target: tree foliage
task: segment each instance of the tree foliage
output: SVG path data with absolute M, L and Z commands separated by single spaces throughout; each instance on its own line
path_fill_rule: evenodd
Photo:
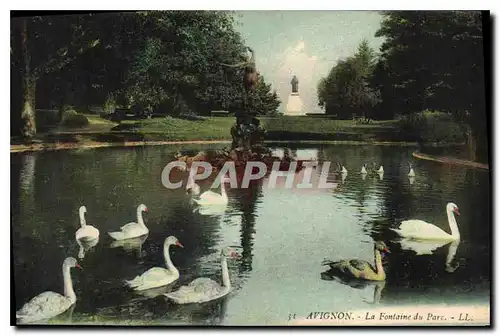
M 477 136 L 486 133 L 485 116 L 485 87 L 483 49 L 482 16 L 480 12 L 468 11 L 427 11 L 408 11 L 400 12 L 387 12 L 376 35 L 387 38 L 381 47 L 381 57 L 374 73 L 373 82 L 380 91 L 383 99 L 382 110 L 394 110 L 399 114 L 415 113 L 425 110 L 438 110 L 451 113 L 464 127 L 464 132 L 470 145 L 474 147 Z M 475 153 L 475 148 L 470 149 Z
M 378 92 L 374 90 L 370 85 L 370 80 L 373 72 L 375 59 L 375 53 L 366 40 L 363 40 L 354 56 L 341 60 L 334 66 L 326 77 L 320 80 L 318 87 L 318 94 L 319 106 L 323 107 L 326 113 L 336 115 L 340 119 L 349 119 L 355 116 L 366 116 L 378 102 Z

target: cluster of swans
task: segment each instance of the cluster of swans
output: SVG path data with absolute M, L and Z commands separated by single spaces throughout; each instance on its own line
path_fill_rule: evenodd
M 367 169 L 367 165 L 363 164 L 360 171 L 361 177 L 364 181 L 368 175 L 371 173 L 379 176 L 380 180 L 382 180 L 384 176 L 384 169 L 383 165 L 380 165 L 378 169 L 375 168 L 370 171 Z M 336 173 L 341 175 L 342 182 L 344 182 L 348 174 L 348 171 L 344 165 L 338 164 L 337 165 Z M 414 182 L 416 174 L 411 163 L 409 165 L 409 170 L 407 175 L 411 184 Z
M 446 232 L 435 225 L 421 220 L 415 219 L 402 221 L 398 228 L 392 228 L 401 238 L 400 242 L 402 249 L 409 249 L 415 251 L 417 255 L 430 254 L 439 247 L 450 244 L 449 253 L 446 262 L 446 269 L 449 273 L 454 271 L 451 262 L 456 252 L 460 239 L 460 235 L 455 215 L 460 215 L 457 205 L 453 203 L 448 203 L 446 207 L 448 222 L 451 233 Z M 376 241 L 374 245 L 375 266 L 365 261 L 353 259 L 333 262 L 328 260 L 323 261 L 323 266 L 329 266 L 328 276 L 338 278 L 341 282 L 351 279 L 375 281 L 383 281 L 387 278 L 382 263 L 383 256 L 390 252 L 385 243 L 381 241 Z
M 29 323 L 49 319 L 63 313 L 75 304 L 77 299 L 73 287 L 70 270 L 75 267 L 82 269 L 75 258 L 69 257 L 64 260 L 62 267 L 64 284 L 64 295 L 50 291 L 42 293 L 32 299 L 16 312 L 16 317 L 20 323 Z M 199 278 L 173 292 L 162 294 L 170 300 L 177 304 L 200 303 L 218 299 L 228 294 L 231 290 L 231 286 L 227 262 L 227 258 L 238 259 L 242 257 L 230 247 L 221 249 L 222 285 L 209 278 Z M 169 236 L 164 240 L 163 252 L 166 268 L 160 267 L 154 267 L 130 280 L 125 280 L 124 283 L 134 291 L 141 292 L 166 286 L 179 279 L 179 270 L 174 266 L 170 257 L 170 246 L 184 247 L 175 236 Z M 142 213 L 148 211 L 146 205 L 142 204 L 137 207 L 137 222 L 126 223 L 117 231 L 108 233 L 112 239 L 125 245 L 126 243 L 135 239 L 141 239 L 141 244 L 150 233 L 143 220 Z M 84 258 L 84 247 L 88 248 L 96 245 L 99 239 L 99 229 L 87 224 L 85 219 L 86 207 L 82 205 L 79 209 L 81 227 L 75 232 L 75 238 L 80 247 L 79 258 Z M 201 194 L 208 197 L 200 197 L 204 205 L 208 205 L 212 202 L 227 203 L 227 196 L 222 182 L 222 195 L 213 192 Z

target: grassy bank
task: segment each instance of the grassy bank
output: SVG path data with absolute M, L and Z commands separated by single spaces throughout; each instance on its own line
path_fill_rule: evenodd
M 73 128 L 61 125 L 48 132 L 40 133 L 33 143 L 29 144 L 20 139 L 11 139 L 11 144 L 15 146 L 32 146 L 36 144 L 40 145 L 65 146 L 73 147 L 86 146 L 96 147 L 100 144 L 129 145 L 136 143 L 153 142 L 162 143 L 182 141 L 231 141 L 230 129 L 236 120 L 232 117 L 213 117 L 200 120 L 187 120 L 168 117 L 143 120 L 130 120 L 124 121 L 120 124 L 103 119 L 95 115 L 85 115 L 88 120 L 88 126 Z M 335 120 L 327 118 L 311 117 L 263 117 L 259 118 L 267 133 L 266 141 L 322 141 L 355 143 L 416 142 L 423 137 L 431 143 L 458 143 L 462 142 L 457 132 L 458 126 L 449 120 L 440 115 L 431 114 L 433 121 L 439 121 L 437 128 L 434 122 L 423 122 L 422 119 L 378 121 L 373 121 L 367 124 L 360 124 L 351 120 Z

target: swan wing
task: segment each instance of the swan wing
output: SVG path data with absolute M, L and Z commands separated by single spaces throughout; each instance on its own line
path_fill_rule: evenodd
M 139 227 L 139 224 L 135 222 L 131 222 L 122 226 L 120 229 L 124 233 L 129 232 Z
M 353 260 L 349 260 L 349 265 L 359 271 L 363 271 L 368 268 L 372 270 L 374 270 L 371 264 L 365 261 L 354 259 Z
M 71 306 L 70 300 L 66 297 L 58 293 L 52 292 L 44 292 L 32 299 L 21 308 L 20 310 L 16 312 L 16 318 L 20 319 L 23 322 L 31 322 L 39 320 L 46 319 L 57 316 L 66 310 Z
M 150 269 L 141 275 L 142 280 L 144 281 L 151 282 L 160 281 L 168 277 L 172 277 L 173 273 L 168 270 L 164 268 L 156 267 Z
M 396 230 L 399 234 L 405 237 L 412 238 L 429 238 L 450 236 L 446 232 L 434 225 L 426 222 L 422 220 L 409 220 L 405 221 L 402 221 L 399 230 Z
M 194 199 L 195 202 L 201 205 L 205 204 L 220 203 L 223 199 L 222 195 L 211 191 L 207 191 L 200 195 L 199 199 Z
M 136 290 L 140 291 L 163 286 L 167 285 L 178 279 L 178 275 L 174 274 L 168 270 L 162 268 L 156 267 L 147 271 L 141 275 L 127 282 L 130 287 Z
M 224 295 L 225 295 L 226 289 L 219 284 L 211 279 L 207 278 L 198 278 L 190 283 L 186 286 L 181 286 L 177 291 L 164 294 L 169 298 L 178 303 L 189 303 L 204 302 L 216 299 Z
M 79 229 L 76 233 L 76 239 L 79 240 L 92 240 L 98 237 L 99 235 L 99 231 L 94 227 L 88 225 L 84 227 Z

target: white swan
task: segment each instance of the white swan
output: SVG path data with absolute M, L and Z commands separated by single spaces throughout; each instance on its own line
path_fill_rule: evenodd
M 191 175 L 192 174 L 189 174 L 188 179 L 186 186 L 186 191 L 192 194 L 193 195 L 199 195 L 200 193 L 200 186 L 196 183 Z
M 16 312 L 16 317 L 20 323 L 29 323 L 48 319 L 60 315 L 71 307 L 76 301 L 76 296 L 73 287 L 70 271 L 72 267 L 82 268 L 73 257 L 69 257 L 64 260 L 62 267 L 64 283 L 64 295 L 49 291 L 42 293 L 32 299 Z
M 222 281 L 222 285 L 209 278 L 197 278 L 186 286 L 181 286 L 177 291 L 163 294 L 168 298 L 178 304 L 199 303 L 210 301 L 218 299 L 228 294 L 231 290 L 230 278 L 227 263 L 227 256 L 238 260 L 241 256 L 230 248 L 226 248 L 221 251 Z
M 342 165 L 342 171 L 341 169 L 342 174 L 347 174 L 348 172 L 346 168 L 344 168 L 346 167 Z
M 412 185 L 413 185 L 413 184 L 415 181 L 415 177 L 411 177 L 410 175 L 409 180 L 409 184 Z
M 85 206 L 81 206 L 79 209 L 80 222 L 81 228 L 77 230 L 76 234 L 75 235 L 76 240 L 88 240 L 92 241 L 99 238 L 99 230 L 92 226 L 86 224 L 85 215 L 85 214 L 87 210 Z
M 427 240 L 443 240 L 452 241 L 461 239 L 454 213 L 460 215 L 458 208 L 454 203 L 447 203 L 446 209 L 449 225 L 451 230 L 451 234 L 446 233 L 446 232 L 434 225 L 421 220 L 410 220 L 402 221 L 398 229 L 391 229 L 396 232 L 401 236 L 408 238 Z
M 170 257 L 169 248 L 172 244 L 183 248 L 183 246 L 175 236 L 170 236 L 165 239 L 163 249 L 165 261 L 167 268 L 154 267 L 145 272 L 141 275 L 136 277 L 132 280 L 126 281 L 127 285 L 137 291 L 140 291 L 165 286 L 173 282 L 179 278 L 179 272 L 172 262 Z
M 408 175 L 408 177 L 415 177 L 415 173 L 411 164 L 410 165 L 410 169 Z
M 228 197 L 226 192 L 224 183 L 226 182 L 226 178 L 222 179 L 220 189 L 221 187 L 221 194 L 219 194 L 209 190 L 201 194 L 198 199 L 192 199 L 199 205 L 215 205 L 228 204 Z
M 361 172 L 361 174 L 367 174 L 366 166 L 365 163 L 362 167 Z
M 145 226 L 142 215 L 142 212 L 148 212 L 147 208 L 144 204 L 140 204 L 137 209 L 137 223 L 135 222 L 128 223 L 121 227 L 119 232 L 111 232 L 107 233 L 114 239 L 117 240 L 121 240 L 139 237 L 149 233 L 149 229 Z
M 382 174 L 384 173 L 384 169 L 382 165 L 381 165 L 377 171 L 377 173 Z

